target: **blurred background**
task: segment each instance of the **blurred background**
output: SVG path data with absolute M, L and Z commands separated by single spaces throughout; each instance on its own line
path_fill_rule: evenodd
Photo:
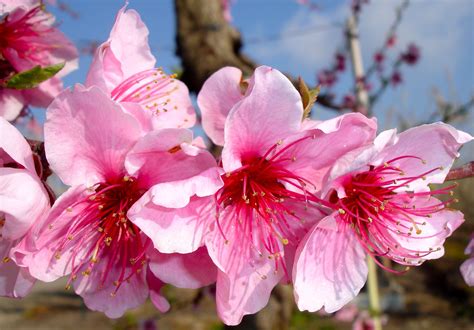
M 345 112 L 358 111 L 378 117 L 380 130 L 397 127 L 401 130 L 421 124 L 442 120 L 474 135 L 474 0 L 337 0 L 130 0 L 129 7 L 137 10 L 150 31 L 149 41 L 157 62 L 168 73 L 176 72 L 195 94 L 210 74 L 224 65 L 238 66 L 247 75 L 259 64 L 274 66 L 294 80 L 301 76 L 310 88 L 320 85 L 320 96 L 312 111 L 312 119 L 328 119 Z M 460 275 L 459 267 L 466 258 L 464 251 L 474 227 L 474 178 L 460 180 L 455 193 L 460 202 L 454 206 L 464 212 L 467 221 L 447 242 L 446 256 L 440 259 L 428 262 L 402 276 L 379 272 L 384 324 L 386 329 L 474 329 L 474 289 L 467 286 Z M 89 311 L 83 304 L 81 298 L 64 289 L 64 281 L 50 284 L 39 284 L 29 296 L 21 300 L 0 298 L 0 328 L 25 329 L 103 329 L 221 329 L 225 328 L 216 316 L 212 287 L 199 290 L 164 289 L 172 307 L 168 314 L 162 316 L 149 303 L 117 320 L 109 320 L 102 314 Z M 107 39 L 117 12 L 125 2 L 114 0 L 50 0 L 46 8 L 55 15 L 60 29 L 75 42 L 81 53 L 79 69 L 65 77 L 65 86 L 84 82 L 95 48 Z M 363 291 L 352 304 L 335 315 L 299 312 L 294 305 L 291 288 L 282 286 L 276 289 L 268 306 L 256 316 L 246 317 L 239 329 L 366 329 L 368 317 L 367 295 Z M 25 124 L 24 133 L 32 138 L 41 139 L 41 125 L 44 121 L 44 109 L 32 109 L 32 117 L 38 125 Z M 354 79 L 352 59 L 357 50 L 349 41 L 353 41 L 360 50 L 363 74 Z M 461 152 L 460 165 L 474 159 L 474 143 L 470 142 Z M 58 194 L 63 189 L 54 177 L 52 182 Z M 348 29 L 347 22 L 351 17 L 355 24 Z M 199 125 L 194 132 L 204 135 Z

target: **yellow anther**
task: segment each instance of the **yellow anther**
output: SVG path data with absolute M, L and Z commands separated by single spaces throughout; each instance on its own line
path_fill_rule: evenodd
M 346 211 L 341 208 L 338 210 L 339 214 L 343 215 L 346 214 Z
M 67 208 L 66 209 L 67 212 L 72 212 L 73 208 L 72 210 L 72 207 L 69 207 Z
M 282 238 L 281 241 L 283 245 L 288 245 L 289 242 L 288 239 L 284 238 Z
M 11 260 L 10 259 L 9 257 L 4 257 L 2 261 L 4 262 L 2 263 L 7 263 Z
M 281 140 L 279 140 L 275 143 L 278 145 L 282 145 L 283 144 L 283 140 L 279 139 Z
M 104 241 L 107 246 L 110 246 L 112 241 L 112 237 L 109 236 L 105 238 Z

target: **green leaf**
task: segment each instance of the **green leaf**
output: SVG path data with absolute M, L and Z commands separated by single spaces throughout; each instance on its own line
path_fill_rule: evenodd
M 33 88 L 37 86 L 41 83 L 49 79 L 58 73 L 65 65 L 65 63 L 60 63 L 55 65 L 44 67 L 36 66 L 31 69 L 24 71 L 18 73 L 11 77 L 6 83 L 6 87 L 9 88 L 21 90 L 24 89 L 29 89 Z
M 314 89 L 309 89 L 305 82 L 304 81 L 300 76 L 299 78 L 299 92 L 301 96 L 303 104 L 304 111 L 303 114 L 303 119 L 308 118 L 312 109 L 313 106 L 317 99 L 317 97 L 320 91 L 320 87 L 318 86 Z

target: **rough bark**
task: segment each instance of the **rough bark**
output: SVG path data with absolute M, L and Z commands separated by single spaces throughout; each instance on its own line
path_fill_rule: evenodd
M 192 92 L 198 93 L 207 78 L 213 73 L 224 66 L 233 66 L 242 70 L 244 76 L 250 76 L 258 64 L 241 52 L 242 40 L 239 32 L 225 20 L 221 0 L 175 0 L 176 24 L 176 55 L 181 58 L 182 74 L 180 78 Z M 339 111 L 345 109 L 342 105 L 334 103 L 330 94 L 320 94 L 316 102 L 325 107 Z M 287 74 L 294 84 L 298 87 L 298 79 Z
M 240 51 L 242 44 L 239 32 L 224 19 L 221 0 L 176 0 L 175 5 L 177 21 L 177 33 L 176 37 L 177 55 L 181 58 L 183 70 L 181 79 L 187 84 L 191 91 L 198 92 L 204 82 L 212 73 L 225 66 L 234 66 L 240 68 L 245 75 L 250 75 L 257 65 Z

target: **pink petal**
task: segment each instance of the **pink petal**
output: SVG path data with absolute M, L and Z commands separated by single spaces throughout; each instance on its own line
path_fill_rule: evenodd
M 46 153 L 52 169 L 67 185 L 91 184 L 118 177 L 124 175 L 123 166 L 126 154 L 140 136 L 140 131 L 137 121 L 130 115 L 125 113 L 119 105 L 112 101 L 97 86 L 86 89 L 79 85 L 73 90 L 67 89 L 59 95 L 47 110 L 47 120 L 45 124 L 45 143 Z
M 0 118 L 2 117 L 9 121 L 12 121 L 17 118 L 20 113 L 26 104 L 26 102 L 23 96 L 21 91 L 13 90 L 9 89 L 5 89 L 1 88 L 0 91 Z
M 474 258 L 469 258 L 461 265 L 460 269 L 463 277 L 466 283 L 470 286 L 474 286 Z
M 7 262 L 0 262 L 0 296 L 4 296 L 14 298 L 18 298 L 26 296 L 30 291 L 36 281 L 29 273 L 27 269 L 18 266 L 12 259 Z M 0 238 L 0 261 L 9 256 L 11 247 L 17 242 L 8 241 L 2 238 Z
M 149 287 L 150 293 L 150 299 L 154 305 L 159 311 L 163 313 L 167 312 L 170 308 L 170 304 L 166 299 L 161 293 L 161 289 L 165 284 L 161 280 L 154 276 L 154 275 L 148 267 L 146 278 Z
M 207 151 L 191 145 L 192 141 L 192 131 L 185 129 L 173 129 L 169 128 L 155 131 L 149 133 L 138 141 L 136 145 L 129 152 L 125 161 L 125 166 L 129 174 L 141 178 L 139 180 L 148 184 L 146 188 L 159 183 L 177 181 L 190 178 L 216 166 L 216 162 L 213 156 Z
M 22 134 L 12 125 L 4 119 L 0 117 L 0 166 L 2 166 L 10 161 L 10 159 L 23 166 L 32 173 L 35 173 L 35 167 L 30 146 L 26 141 Z
M 216 72 L 207 79 L 198 95 L 197 101 L 202 115 L 202 126 L 208 137 L 217 145 L 224 145 L 224 127 L 226 119 L 232 107 L 244 97 L 242 93 L 240 84 L 242 80 L 242 73 L 240 69 L 232 67 L 225 67 Z
M 249 83 L 249 89 L 244 99 L 234 106 L 225 123 L 225 143 L 222 156 L 224 171 L 231 171 L 240 167 L 242 157 L 255 157 L 262 156 L 272 146 L 279 141 L 300 130 L 303 111 L 301 97 L 290 81 L 280 71 L 264 66 L 257 68 Z
M 31 225 L 42 217 L 48 212 L 50 207 L 48 195 L 41 182 L 35 175 L 23 169 L 7 168 L 0 168 L 0 212 L 5 214 L 5 221 L 1 233 L 3 237 L 9 240 L 13 240 L 18 239 L 25 235 Z
M 473 140 L 469 134 L 455 129 L 451 126 L 440 122 L 432 124 L 419 126 L 408 130 L 399 134 L 398 140 L 395 144 L 384 149 L 380 156 L 381 162 L 388 161 L 397 157 L 407 155 L 420 157 L 423 161 L 416 159 L 401 159 L 392 164 L 400 167 L 405 173 L 406 177 L 417 176 L 433 169 L 442 168 L 426 175 L 426 180 L 420 180 L 410 183 L 410 189 L 421 188 L 425 187 L 430 183 L 442 183 L 444 180 L 455 159 L 459 156 L 458 150 L 463 144 Z
M 359 148 L 350 151 L 337 160 L 331 169 L 326 181 L 324 182 L 330 182 L 351 172 L 364 171 L 368 169 L 368 164 L 372 164 L 374 161 L 385 147 L 393 144 L 396 139 L 396 129 L 392 129 L 380 133 L 374 140 L 373 143 L 368 144 Z M 324 190 L 327 191 L 333 188 L 328 185 L 327 184 Z
M 414 228 L 411 236 L 402 235 L 398 234 L 399 227 L 393 222 L 389 222 L 387 229 L 379 228 L 383 234 L 390 236 L 400 247 L 400 250 L 410 250 L 413 254 L 417 251 L 421 251 L 419 257 L 413 258 L 407 258 L 406 262 L 398 262 L 407 265 L 417 265 L 426 260 L 436 259 L 442 257 L 444 253 L 443 245 L 445 241 L 464 221 L 464 215 L 459 211 L 449 209 L 445 209 L 441 211 L 432 213 L 430 218 L 415 216 L 411 216 L 412 220 L 418 223 L 425 223 L 417 227 L 422 231 L 418 234 Z M 408 207 L 414 206 L 419 209 L 425 208 L 442 203 L 434 197 L 416 197 Z M 397 250 L 392 249 L 388 256 L 397 255 Z M 430 253 L 426 252 L 433 251 Z
M 120 270 L 116 269 L 111 269 L 107 280 L 102 285 L 101 276 L 104 268 L 107 264 L 107 260 L 102 260 L 103 262 L 98 263 L 94 266 L 102 268 L 96 268 L 87 276 L 79 276 L 74 283 L 75 292 L 83 298 L 86 305 L 89 309 L 102 312 L 110 318 L 120 318 L 127 310 L 138 307 L 144 303 L 149 295 L 149 291 L 146 279 L 146 271 L 133 275 L 130 279 L 122 283 L 118 290 L 112 279 L 119 278 Z
M 313 312 L 322 308 L 329 313 L 335 312 L 354 298 L 365 284 L 368 272 L 365 257 L 365 252 L 349 227 L 341 226 L 337 229 L 325 229 L 331 225 L 326 223 L 322 227 L 315 226 L 302 243 L 298 249 L 293 270 L 293 279 L 296 301 L 299 309 Z M 331 223 L 336 221 L 332 215 L 322 221 Z
M 95 85 L 110 93 L 114 87 L 127 78 L 134 74 L 154 67 L 156 61 L 150 50 L 148 43 L 149 30 L 141 19 L 139 14 L 134 10 L 127 10 L 125 5 L 118 13 L 113 27 L 111 31 L 109 39 L 98 48 L 95 55 L 86 80 L 86 86 L 90 86 Z
M 39 1 L 35 0 L 1 0 L 1 3 L 3 11 L 2 14 L 5 12 L 6 13 L 10 12 L 16 8 L 21 7 L 25 9 L 30 9 L 37 6 Z
M 225 229 L 226 238 L 220 233 L 215 222 L 211 225 L 211 231 L 206 237 L 206 244 L 210 257 L 219 269 L 217 279 L 216 295 L 218 315 L 227 325 L 235 325 L 240 323 L 244 315 L 255 313 L 263 308 L 268 302 L 272 290 L 284 275 L 280 266 L 277 272 L 274 259 L 262 258 L 256 250 L 264 250 L 263 244 L 254 236 L 254 242 L 249 242 L 248 238 L 239 235 L 239 228 L 230 225 Z M 281 258 L 282 263 L 285 258 Z M 229 221 L 222 222 L 229 223 Z
M 189 128 L 194 126 L 196 122 L 196 115 L 194 107 L 191 102 L 188 87 L 182 82 L 175 79 L 173 84 L 169 84 L 167 88 L 163 88 L 162 93 L 168 93 L 169 100 L 162 106 L 160 106 L 160 114 L 152 116 L 152 124 L 154 129 L 169 128 Z
M 13 256 L 17 263 L 20 265 L 29 267 L 30 272 L 34 277 L 46 282 L 50 282 L 55 280 L 70 273 L 72 268 L 71 261 L 73 250 L 78 248 L 78 237 L 67 244 L 60 252 L 60 259 L 56 258 L 60 245 L 65 238 L 72 219 L 82 212 L 84 208 L 79 205 L 75 206 L 71 213 L 66 209 L 71 205 L 87 197 L 86 188 L 83 186 L 77 186 L 69 189 L 59 197 L 45 220 L 35 223 L 28 234 L 14 251 Z M 85 255 L 86 251 L 93 242 L 81 245 L 80 252 L 76 257 L 76 265 L 84 258 L 90 257 Z
M 312 137 L 296 144 L 287 150 L 288 158 L 292 158 L 295 160 L 288 164 L 287 169 L 305 178 L 310 179 L 312 183 L 316 185 L 317 190 L 321 189 L 323 179 L 335 162 L 348 152 L 372 142 L 375 136 L 377 127 L 375 119 L 369 119 L 361 114 L 356 113 L 352 113 L 337 117 L 333 119 L 319 123 L 316 129 L 306 131 L 291 138 L 284 142 L 281 146 L 283 148 L 292 141 L 308 136 Z M 283 154 L 282 158 L 286 158 Z
M 187 206 L 178 209 L 159 206 L 150 201 L 151 197 L 148 193 L 140 199 L 129 211 L 127 215 L 129 219 L 143 231 L 153 242 L 155 248 L 164 253 L 189 253 L 194 251 L 203 245 L 203 236 L 207 229 L 209 220 L 213 216 L 209 215 L 212 210 L 212 198 L 201 198 L 193 197 Z
M 165 254 L 155 251 L 148 254 L 150 258 L 149 266 L 154 275 L 166 283 L 168 283 L 180 288 L 188 288 L 190 289 L 199 288 L 216 282 L 217 274 L 217 269 L 210 258 L 205 247 L 202 247 L 194 252 L 187 254 Z

